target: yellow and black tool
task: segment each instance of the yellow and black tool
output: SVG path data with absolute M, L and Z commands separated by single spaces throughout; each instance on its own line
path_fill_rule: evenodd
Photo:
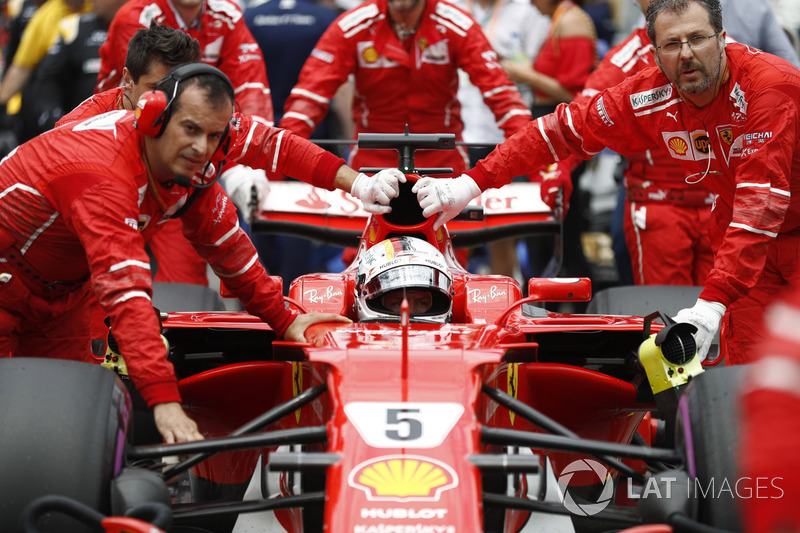
M 649 318 L 652 322 L 653 315 L 646 317 L 645 333 L 646 338 L 639 348 L 639 360 L 647 376 L 652 391 L 654 395 L 686 385 L 690 380 L 704 371 L 700 360 L 696 355 L 696 346 L 693 334 L 697 330 L 694 325 L 686 323 L 677 323 L 660 313 L 653 313 L 657 317 L 662 319 L 667 326 L 655 334 L 649 334 Z
M 675 428 L 674 423 L 680 397 L 691 380 L 705 371 L 697 354 L 696 344 L 693 334 L 698 330 L 694 325 L 687 323 L 677 323 L 659 311 L 645 317 L 644 334 L 645 339 L 640 345 L 638 351 L 639 361 L 646 374 L 655 402 L 661 417 L 665 419 L 665 435 L 668 443 L 673 441 Z M 654 319 L 660 319 L 666 326 L 656 334 L 650 334 L 650 327 Z

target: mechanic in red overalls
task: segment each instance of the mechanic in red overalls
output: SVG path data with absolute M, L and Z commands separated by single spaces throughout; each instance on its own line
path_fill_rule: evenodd
M 356 136 L 360 133 L 403 133 L 407 124 L 410 133 L 454 133 L 460 141 L 463 128 L 457 94 L 459 68 L 468 73 L 473 84 L 480 89 L 498 124 L 508 138 L 531 120 L 531 115 L 514 84 L 508 79 L 478 23 L 464 11 L 448 3 L 435 0 L 369 0 L 359 6 L 341 15 L 322 36 L 306 62 L 286 104 L 280 126 L 307 138 L 327 113 L 331 98 L 352 73 L 355 77 L 352 111 Z M 454 151 L 423 150 L 415 152 L 416 167 L 451 167 L 458 176 L 469 167 L 469 158 L 462 145 Z M 356 169 L 363 167 L 397 167 L 398 158 L 396 150 L 354 150 L 350 154 L 349 164 Z
M 234 1 L 227 0 L 131 0 L 120 8 L 110 25 L 106 42 L 100 48 L 100 68 L 96 93 L 115 88 L 121 84 L 129 42 L 139 29 L 147 29 L 154 23 L 181 30 L 199 41 L 201 52 L 200 61 L 219 68 L 233 83 L 238 104 L 241 112 L 252 116 L 256 120 L 271 126 L 274 119 L 265 64 L 260 49 L 245 24 L 242 12 Z M 181 241 L 179 227 L 172 222 L 167 222 L 165 227 L 149 244 L 158 265 L 155 275 L 156 281 L 208 284 L 205 266 L 191 251 L 189 246 Z M 241 204 L 239 194 L 233 188 L 237 184 L 248 200 L 250 187 L 255 184 L 260 194 L 267 194 L 268 184 L 263 172 L 250 170 L 245 167 L 230 165 L 222 179 L 231 197 Z
M 184 63 L 200 61 L 201 53 L 198 41 L 182 31 L 162 25 L 155 25 L 147 29 L 139 29 L 130 40 L 122 75 L 122 86 L 97 93 L 59 120 L 57 126 L 74 120 L 83 119 L 112 110 L 121 109 L 133 110 L 141 94 L 154 88 L 156 83 L 173 67 Z M 181 236 L 180 225 L 177 221 L 165 221 L 161 230 L 148 244 L 157 266 L 154 275 L 154 282 L 185 283 L 208 286 L 206 262 L 200 258 L 189 243 Z M 220 179 L 224 184 L 229 168 Z M 231 197 L 230 189 L 225 188 Z
M 239 226 L 236 210 L 216 179 L 217 173 L 208 162 L 228 157 L 249 166 L 306 177 L 315 187 L 348 189 L 371 212 L 387 212 L 389 196 L 396 194 L 399 170 L 386 170 L 371 178 L 354 172 L 339 158 L 289 133 L 255 121 L 249 116 L 233 114 L 234 88 L 221 71 L 200 62 L 177 67 L 139 102 L 136 113 L 118 110 L 56 128 L 22 145 L 0 163 L 0 354 L 81 359 L 88 353 L 89 319 L 86 307 L 92 290 L 107 313 L 135 387 L 154 412 L 156 426 L 167 443 L 203 438 L 182 409 L 174 372 L 160 337 L 160 327 L 151 304 L 152 287 L 150 265 L 144 246 L 164 218 L 179 216 L 184 234 L 251 314 L 259 317 L 286 339 L 303 342 L 305 329 L 314 322 L 347 319 L 331 314 L 297 314 L 285 308 L 282 295 L 265 272 L 247 235 Z
M 403 133 L 407 125 L 410 133 L 453 133 L 461 141 L 463 128 L 457 96 L 459 68 L 467 72 L 473 84 L 480 89 L 500 128 L 509 137 L 530 121 L 531 115 L 514 84 L 510 81 L 498 62 L 498 58 L 476 21 L 464 11 L 448 3 L 437 0 L 370 0 L 339 16 L 322 36 L 304 65 L 298 81 L 288 98 L 280 125 L 307 139 L 327 113 L 332 98 L 341 85 L 353 74 L 355 81 L 352 108 L 355 138 L 360 133 Z M 462 145 L 453 150 L 420 150 L 415 153 L 414 162 L 417 168 L 452 168 L 455 177 L 469 168 L 469 156 Z M 348 162 L 353 168 L 372 167 L 397 168 L 398 155 L 396 150 L 359 150 L 353 147 Z M 348 248 L 343 256 L 346 263 L 353 259 L 355 251 Z M 467 250 L 459 250 L 458 259 L 466 265 Z
M 83 120 L 109 111 L 122 110 L 133 111 L 141 95 L 154 87 L 173 67 L 186 63 L 200 61 L 200 50 L 198 41 L 182 31 L 162 25 L 156 25 L 150 28 L 140 30 L 131 38 L 122 75 L 123 85 L 91 96 L 56 122 L 56 127 L 78 120 Z M 158 261 L 158 266 L 153 280 L 207 285 L 207 264 L 181 234 L 179 221 L 173 220 L 165 223 L 157 238 L 151 239 L 148 245 Z M 92 339 L 105 339 L 108 329 L 104 322 L 106 315 L 94 297 L 92 306 Z
M 764 308 L 789 287 L 800 287 L 800 195 L 796 194 L 800 181 L 800 72 L 787 61 L 740 44 L 725 42 L 719 0 L 654 0 L 647 11 L 648 36 L 655 46 L 658 68 L 649 69 L 587 100 L 560 105 L 553 114 L 537 119 L 461 177 L 447 180 L 420 179 L 414 187 L 426 216 L 438 214 L 437 225 L 452 217 L 482 190 L 503 185 L 515 176 L 541 164 L 562 160 L 572 155 L 587 159 L 607 147 L 624 155 L 644 152 L 656 145 L 682 164 L 690 185 L 704 186 L 717 195 L 709 230 L 716 260 L 695 306 L 679 311 L 676 320 L 697 325 L 696 341 L 701 358 L 706 356 L 712 339 L 725 315 L 720 338 L 729 364 L 748 362 L 754 344 L 759 340 Z
M 800 321 L 800 291 L 795 290 L 767 310 L 765 321 L 767 340 L 759 347 L 756 361 L 742 378 L 740 404 L 741 414 L 738 451 L 741 478 L 749 484 L 740 493 L 749 497 L 741 498 L 744 532 L 755 533 L 800 531 L 800 455 L 800 387 L 800 336 L 797 326 Z
M 633 282 L 638 285 L 703 285 L 713 263 L 713 255 L 706 229 L 710 220 L 713 194 L 701 187 L 694 187 L 684 181 L 685 174 L 679 163 L 664 150 L 650 149 L 642 153 L 629 155 L 624 173 L 625 201 L 624 228 L 626 244 L 630 254 Z M 609 51 L 587 80 L 583 90 L 576 99 L 590 99 L 601 90 L 613 86 L 642 71 L 655 66 L 651 44 L 644 27 L 636 29 L 625 39 Z M 554 209 L 557 191 L 563 190 L 566 202 L 572 189 L 570 174 L 572 168 L 580 162 L 580 158 L 572 157 L 543 174 L 542 199 Z M 644 12 L 651 0 L 637 0 Z

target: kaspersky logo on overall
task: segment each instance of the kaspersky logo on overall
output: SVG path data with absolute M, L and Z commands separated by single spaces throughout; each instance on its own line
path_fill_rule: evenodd
M 636 110 L 656 104 L 664 102 L 668 100 L 672 97 L 672 87 L 671 83 L 666 85 L 642 92 L 631 94 L 629 98 L 633 109 Z

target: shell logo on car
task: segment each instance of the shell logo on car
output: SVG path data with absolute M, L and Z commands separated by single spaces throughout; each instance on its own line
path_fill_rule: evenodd
M 352 470 L 348 479 L 350 486 L 364 491 L 369 501 L 437 501 L 440 497 L 441 493 L 458 485 L 458 477 L 451 467 L 441 462 L 426 457 L 404 455 L 378 457 L 362 463 Z

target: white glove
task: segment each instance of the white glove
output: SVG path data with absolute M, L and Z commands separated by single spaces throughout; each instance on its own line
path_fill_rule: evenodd
M 456 216 L 470 201 L 481 193 L 480 189 L 471 177 L 463 174 L 457 178 L 439 178 L 423 177 L 417 181 L 412 190 L 417 196 L 419 204 L 423 209 L 423 216 L 428 218 L 435 214 L 439 214 L 433 226 L 434 230 L 439 229 L 442 225 Z
M 694 335 L 697 348 L 697 353 L 701 361 L 705 359 L 708 353 L 710 346 L 715 335 L 719 329 L 721 320 L 725 312 L 726 307 L 720 303 L 698 299 L 695 305 L 691 308 L 681 309 L 673 319 L 677 322 L 685 323 L 689 323 L 697 327 L 697 331 Z
M 249 225 L 254 205 L 251 205 L 253 190 L 255 188 L 257 200 L 256 206 L 261 204 L 268 194 L 270 187 L 264 171 L 260 169 L 255 169 L 242 165 L 237 165 L 223 172 L 221 179 L 228 195 L 231 199 L 239 212 L 243 215 Z
M 391 199 L 399 196 L 399 182 L 406 182 L 406 176 L 398 169 L 385 169 L 370 177 L 363 173 L 359 173 L 353 183 L 351 190 L 351 195 L 362 201 L 365 211 L 375 214 L 383 214 L 391 212 L 391 207 L 388 205 Z

